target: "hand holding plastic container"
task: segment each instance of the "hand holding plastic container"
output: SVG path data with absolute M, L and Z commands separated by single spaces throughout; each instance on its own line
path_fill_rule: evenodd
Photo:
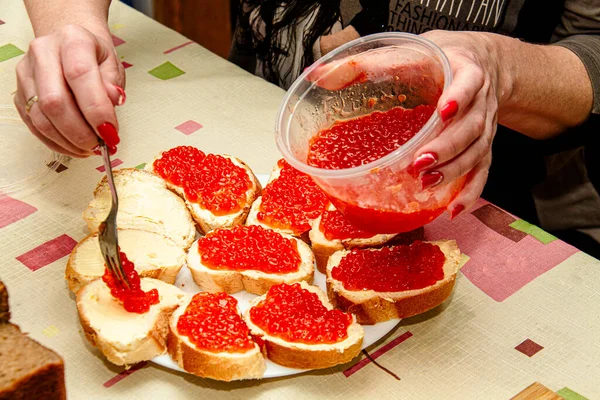
M 276 128 L 277 144 L 285 159 L 294 167 L 311 176 L 327 194 L 335 206 L 357 227 L 376 233 L 394 233 L 410 231 L 429 223 L 442 213 L 464 185 L 464 177 L 423 190 L 419 174 L 411 168 L 417 150 L 441 133 L 443 125 L 436 111 L 437 100 L 452 80 L 449 62 L 441 50 L 433 43 L 416 35 L 397 33 L 384 33 L 361 38 L 342 46 L 316 62 L 299 77 L 286 94 L 279 112 Z

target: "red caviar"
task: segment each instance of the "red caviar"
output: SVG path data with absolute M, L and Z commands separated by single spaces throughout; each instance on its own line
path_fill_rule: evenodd
M 309 176 L 297 170 L 281 158 L 277 164 L 281 168 L 279 177 L 268 184 L 263 190 L 261 206 L 257 215 L 258 220 L 274 228 L 292 230 L 297 236 L 311 229 L 308 222 L 315 219 L 327 208 L 328 200 L 324 193 Z
M 149 311 L 151 305 L 159 304 L 159 294 L 157 289 L 155 288 L 147 292 L 141 291 L 140 282 L 140 278 L 131 261 L 129 261 L 124 253 L 120 252 L 121 263 L 129 284 L 129 289 L 122 286 L 114 277 L 107 267 L 102 279 L 111 291 L 111 295 L 122 303 L 125 310 L 129 312 L 142 314 Z
M 380 292 L 395 292 L 420 289 L 430 286 L 444 278 L 443 265 L 445 261 L 445 256 L 438 246 L 430 243 L 416 241 L 409 246 L 403 245 L 391 247 L 385 247 L 379 250 L 356 249 L 347 254 L 331 272 L 333 278 L 341 282 L 346 289 L 351 291 L 372 290 Z
M 245 206 L 247 199 L 246 192 L 251 188 L 252 183 L 245 169 L 234 164 L 230 159 L 214 154 L 206 154 L 194 147 L 188 146 L 179 146 L 164 152 L 153 164 L 155 172 L 173 185 L 182 187 L 188 200 L 199 205 L 217 215 L 228 215 L 239 211 Z
M 237 226 L 231 229 L 218 229 L 209 233 L 198 241 L 198 248 L 203 264 L 210 268 L 220 270 L 255 270 L 267 273 L 284 273 L 297 272 L 301 262 L 296 240 L 286 238 L 275 231 L 254 225 L 252 226 Z
M 312 344 L 324 343 L 329 344 L 340 342 L 348 337 L 348 328 L 352 322 L 352 316 L 341 311 L 327 309 L 321 302 L 317 294 L 302 288 L 299 283 L 293 284 L 281 284 L 273 286 L 267 294 L 266 299 L 255 306 L 250 311 L 250 316 L 253 323 L 270 335 L 278 337 L 289 342 Z
M 190 341 L 200 349 L 213 352 L 243 353 L 254 348 L 254 343 L 251 339 L 249 329 L 237 311 L 237 300 L 223 292 L 217 293 L 200 292 L 194 295 L 186 310 L 179 318 L 177 324 L 177 329 L 180 334 L 188 337 Z
M 377 234 L 369 232 L 358 228 L 346 219 L 341 212 L 337 210 L 327 210 L 322 214 L 319 228 L 327 240 L 337 240 L 352 239 L 371 238 Z
M 415 136 L 428 120 L 435 110 L 435 106 L 421 105 L 413 109 L 407 109 L 400 107 L 396 107 L 384 112 L 375 111 L 367 115 L 348 120 L 337 121 L 330 127 L 321 131 L 310 141 L 307 161 L 309 165 L 325 169 L 343 169 L 355 167 L 372 162 L 394 151 Z

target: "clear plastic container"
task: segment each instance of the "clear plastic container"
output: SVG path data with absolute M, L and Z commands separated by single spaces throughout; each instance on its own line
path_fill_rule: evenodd
M 59 167 L 68 165 L 68 157 L 61 155 L 50 150 L 34 136 L 30 133 L 27 127 L 20 118 L 14 106 L 0 105 L 0 199 L 5 195 L 22 195 L 30 193 L 38 189 L 40 185 L 59 175 L 55 172 Z
M 348 119 L 400 106 L 408 109 L 423 105 L 436 105 L 441 94 L 452 80 L 450 65 L 445 55 L 434 43 L 415 35 L 400 33 L 382 33 L 361 38 L 340 47 L 319 60 L 304 72 L 291 86 L 283 100 L 276 123 L 276 139 L 278 147 L 286 160 L 294 167 L 311 176 L 328 195 L 336 207 L 356 226 L 376 233 L 393 233 L 410 231 L 430 222 L 442 213 L 464 185 L 464 178 L 440 184 L 434 188 L 422 190 L 419 177 L 410 170 L 416 151 L 441 133 L 443 125 L 436 111 L 415 136 L 396 150 L 377 160 L 357 167 L 336 170 L 316 168 L 307 164 L 309 141 L 320 131 L 331 126 L 335 121 Z M 362 70 L 364 79 L 339 90 L 327 90 L 314 82 L 316 73 L 321 79 L 326 79 L 328 74 L 340 73 L 339 65 L 349 63 L 364 66 L 366 58 L 370 60 Z

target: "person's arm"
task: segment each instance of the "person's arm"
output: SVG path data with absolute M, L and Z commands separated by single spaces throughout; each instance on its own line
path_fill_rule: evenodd
M 498 122 L 502 125 L 536 139 L 546 139 L 561 133 L 584 122 L 591 112 L 594 99 L 590 77 L 581 59 L 566 47 L 528 44 L 515 39 L 493 34 L 480 34 L 488 42 L 489 54 L 498 62 Z M 600 52 L 600 40 L 598 46 Z
M 36 37 L 47 35 L 67 25 L 77 25 L 82 26 L 98 35 L 106 37 L 110 37 L 110 33 L 107 24 L 108 12 L 111 0 L 24 0 L 25 5 Z
M 15 105 L 21 117 L 33 134 L 52 150 L 76 157 L 85 157 L 97 151 L 98 136 L 102 137 L 113 153 L 119 141 L 117 121 L 114 106 L 123 104 L 125 97 L 124 87 L 125 81 L 124 71 L 115 51 L 107 22 L 109 0 L 25 0 L 36 37 L 30 44 L 26 54 L 17 65 L 17 92 L 14 98 Z

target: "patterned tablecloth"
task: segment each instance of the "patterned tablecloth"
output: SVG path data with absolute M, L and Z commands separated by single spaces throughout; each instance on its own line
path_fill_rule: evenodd
M 466 261 L 458 277 L 456 288 L 451 300 L 427 314 L 402 321 L 396 330 L 348 365 L 292 377 L 250 382 L 222 383 L 173 372 L 146 362 L 127 371 L 106 362 L 86 343 L 78 323 L 74 301 L 63 278 L 68 253 L 87 234 L 81 214 L 102 174 L 101 159 L 95 157 L 84 160 L 73 160 L 58 168 L 52 181 L 33 193 L 0 198 L 0 276 L 9 289 L 14 321 L 38 341 L 60 353 L 65 359 L 69 398 L 149 399 L 153 398 L 268 399 L 325 398 L 406 399 L 509 399 L 537 380 L 567 399 L 600 398 L 600 262 L 524 221 L 514 217 L 484 200 L 452 223 L 445 214 L 426 228 L 427 239 L 456 238 Z M 178 145 L 193 144 L 209 152 L 229 153 L 246 160 L 256 173 L 268 173 L 279 157 L 273 139 L 274 119 L 284 91 L 247 73 L 183 37 L 118 2 L 113 2 L 110 23 L 118 53 L 127 71 L 127 104 L 119 110 L 122 143 L 113 165 L 124 167 L 140 166 L 159 151 Z M 0 104 L 12 104 L 10 93 L 15 87 L 14 68 L 33 37 L 21 0 L 0 0 Z

